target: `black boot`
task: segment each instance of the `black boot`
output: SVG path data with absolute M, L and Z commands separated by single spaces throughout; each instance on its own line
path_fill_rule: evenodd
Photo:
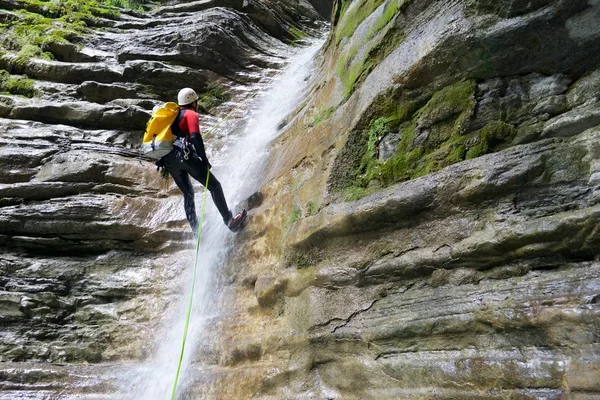
M 229 219 L 227 223 L 228 228 L 233 232 L 236 232 L 242 228 L 247 215 L 247 213 L 245 209 L 244 209 L 234 217 Z

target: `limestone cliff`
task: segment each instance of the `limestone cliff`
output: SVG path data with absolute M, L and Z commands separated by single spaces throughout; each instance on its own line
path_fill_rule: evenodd
M 193 86 L 201 96 L 203 129 L 209 129 L 234 107 L 243 107 L 223 127 L 239 122 L 245 111 L 244 101 L 258 92 L 285 63 L 285 49 L 316 28 L 321 17 L 308 2 L 202 1 L 172 3 L 142 12 L 104 7 L 93 1 L 70 1 L 0 0 L 0 93 L 0 373 L 0 398 L 92 398 L 114 392 L 111 398 L 121 398 L 119 381 L 131 367 L 126 363 L 140 361 L 152 354 L 152 346 L 165 310 L 179 295 L 183 270 L 189 267 L 193 243 L 181 206 L 181 196 L 174 184 L 161 180 L 152 163 L 138 160 L 138 145 L 152 106 L 175 99 L 180 87 Z M 207 140 L 213 156 L 219 149 L 221 138 L 217 134 Z
M 600 293 L 600 203 L 600 2 L 593 0 L 486 1 L 340 0 L 334 6 L 331 29 L 309 97 L 285 123 L 285 131 L 272 147 L 269 170 L 262 187 L 264 202 L 250 213 L 250 222 L 231 261 L 223 307 L 230 312 L 215 331 L 212 356 L 203 361 L 214 364 L 212 379 L 219 398 L 328 399 L 442 398 L 447 399 L 591 399 L 600 397 L 599 297 Z
M 173 99 L 180 86 L 193 86 L 203 93 L 203 126 L 211 127 L 225 114 L 260 90 L 285 63 L 284 50 L 315 28 L 314 21 L 326 15 L 332 26 L 304 103 L 291 115 L 281 116 L 282 135 L 272 145 L 268 168 L 245 230 L 236 237 L 236 250 L 220 273 L 220 316 L 198 351 L 189 398 L 246 399 L 507 399 L 600 398 L 599 295 L 600 143 L 600 3 L 596 0 L 390 0 L 276 1 L 207 0 L 170 3 L 144 13 L 99 7 L 54 8 L 58 2 L 0 0 L 1 9 L 0 105 L 0 398 L 124 398 L 117 383 L 135 363 L 148 357 L 166 307 L 178 297 L 180 278 L 193 246 L 184 216 L 171 217 L 182 201 L 177 191 L 136 159 L 140 132 L 154 104 Z M 217 134 L 206 141 L 216 154 L 225 139 Z M 26 29 L 30 47 L 17 40 Z

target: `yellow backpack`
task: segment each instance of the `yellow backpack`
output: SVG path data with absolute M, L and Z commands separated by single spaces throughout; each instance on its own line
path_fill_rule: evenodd
M 179 106 L 173 102 L 168 102 L 153 112 L 151 117 L 147 124 L 143 138 L 143 142 L 141 148 L 141 152 L 143 155 L 153 159 L 158 159 L 169 153 L 173 148 L 173 143 L 176 138 L 172 130 L 172 126 L 180 112 Z

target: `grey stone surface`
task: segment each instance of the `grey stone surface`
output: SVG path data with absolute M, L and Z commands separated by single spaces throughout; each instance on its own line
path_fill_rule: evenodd
M 80 94 L 84 100 L 99 103 L 106 103 L 116 99 L 133 98 L 137 98 L 139 95 L 138 91 L 132 88 L 114 84 L 103 84 L 92 81 L 85 81 L 77 89 L 78 94 Z
M 152 106 L 175 99 L 180 87 L 194 87 L 200 94 L 211 86 L 250 97 L 259 87 L 246 85 L 260 80 L 263 67 L 278 68 L 284 64 L 283 43 L 265 32 L 255 20 L 227 6 L 242 8 L 240 1 L 212 1 L 169 7 L 155 15 L 143 15 L 122 10 L 120 22 L 98 19 L 94 25 L 104 27 L 83 37 L 78 45 L 64 43 L 51 45 L 57 61 L 33 59 L 16 64 L 16 54 L 4 51 L 0 56 L 0 68 L 33 79 L 40 96 L 33 99 L 0 94 L 0 355 L 0 400 L 66 398 L 95 399 L 122 398 L 123 388 L 131 384 L 132 365 L 152 356 L 164 311 L 177 299 L 184 270 L 191 262 L 192 237 L 182 210 L 180 193 L 175 186 L 165 186 L 152 163 L 138 159 L 139 143 Z M 312 8 L 290 2 L 278 21 L 288 27 L 313 24 L 301 16 L 305 13 L 315 14 Z M 24 4 L 5 0 L 0 8 L 20 10 Z M 19 17 L 19 13 L 3 12 L 0 16 L 2 22 Z
M 251 215 L 255 224 L 248 226 L 229 265 L 226 285 L 237 294 L 222 301 L 229 315 L 213 332 L 217 338 L 209 348 L 239 348 L 235 366 L 226 367 L 205 357 L 216 384 L 230 384 L 220 392 L 243 398 L 433 399 L 594 398 L 599 396 L 598 295 L 600 128 L 595 72 L 600 64 L 594 28 L 584 29 L 595 14 L 598 1 L 537 1 L 523 2 L 478 0 L 453 2 L 413 1 L 392 20 L 396 35 L 378 43 L 388 51 L 383 58 L 365 66 L 350 93 L 340 60 L 372 40 L 367 29 L 356 28 L 353 36 L 340 39 L 332 35 L 322 56 L 318 85 L 273 149 L 270 179 L 261 189 L 266 199 Z M 367 186 L 355 194 L 366 161 L 365 152 L 373 119 L 402 115 L 409 100 L 424 105 L 433 94 L 466 78 L 476 81 L 474 114 L 468 116 L 468 128 L 450 139 L 458 141 L 467 132 L 501 136 L 493 127 L 513 125 L 516 137 L 490 154 L 456 163 L 434 172 L 383 188 Z M 286 218 L 291 210 L 308 202 L 321 205 L 317 214 L 306 213 L 293 224 Z M 329 119 L 309 128 L 307 122 L 326 104 L 335 108 Z M 334 11 L 334 21 L 343 26 L 343 14 L 365 3 L 355 2 Z M 411 131 L 413 142 L 425 143 L 436 130 Z M 421 112 L 402 122 L 428 126 Z M 260 346 L 259 355 L 243 350 Z M 195 393 L 208 394 L 199 384 Z M 380 168 L 404 167 L 380 163 Z M 353 163 L 352 168 L 335 168 Z
M 595 70 L 587 74 L 572 85 L 567 94 L 567 99 L 569 107 L 573 108 L 586 103 L 591 103 L 600 101 L 600 70 Z
M 587 106 L 579 107 L 558 116 L 553 119 L 546 122 L 542 133 L 542 137 L 562 137 L 575 135 L 600 124 L 600 103 L 594 103 Z
M 235 238 L 236 250 L 219 275 L 220 317 L 208 326 L 190 377 L 189 398 L 257 399 L 463 399 L 594 398 L 599 396 L 600 350 L 598 346 L 599 305 L 600 141 L 597 74 L 600 56 L 595 27 L 598 0 L 474 1 L 438 2 L 428 0 L 407 3 L 391 23 L 403 40 L 382 43 L 386 56 L 367 71 L 348 98 L 335 75 L 343 43 L 363 43 L 369 30 L 364 25 L 357 36 L 338 43 L 331 37 L 319 58 L 316 86 L 286 125 L 286 133 L 271 146 L 278 170 L 269 172 L 245 231 Z M 302 19 L 308 2 L 232 2 L 198 1 L 171 5 L 153 19 L 129 16 L 87 40 L 97 62 L 81 63 L 30 61 L 24 68 L 29 77 L 59 81 L 69 86 L 54 86 L 51 100 L 31 101 L 8 96 L 0 96 L 0 322 L 0 398 L 115 398 L 130 365 L 149 356 L 161 312 L 176 298 L 190 242 L 183 214 L 168 215 L 158 210 L 180 210 L 180 197 L 164 189 L 153 168 L 138 163 L 135 147 L 153 101 L 171 99 L 185 82 L 201 90 L 216 82 L 225 86 L 254 81 L 261 69 L 283 65 L 278 38 L 289 40 L 289 30 Z M 425 103 L 432 92 L 464 79 L 478 81 L 468 127 L 475 132 L 494 120 L 513 125 L 518 133 L 513 142 L 493 152 L 381 190 L 355 201 L 341 201 L 329 192 L 328 180 L 358 124 L 366 124 L 380 94 L 393 87 Z M 329 109 L 336 110 L 317 126 L 307 126 L 311 109 Z M 288 210 L 309 203 L 318 207 L 291 224 Z M 72 100 L 75 84 L 88 102 Z M 233 5 L 234 9 L 204 9 L 216 4 Z M 16 2 L 4 0 L 5 8 L 18 7 Z
M 393 156 L 399 143 L 402 138 L 399 132 L 395 132 L 387 135 L 381 140 L 378 146 L 379 154 L 379 161 L 385 161 Z

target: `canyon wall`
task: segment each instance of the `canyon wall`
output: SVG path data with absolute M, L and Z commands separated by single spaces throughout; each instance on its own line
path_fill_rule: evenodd
M 593 0 L 488 1 L 484 0 L 341 1 L 334 4 L 331 33 L 321 54 L 310 94 L 294 114 L 282 120 L 283 133 L 273 145 L 269 166 L 260 191 L 264 201 L 250 212 L 248 227 L 239 235 L 236 249 L 223 276 L 222 318 L 203 363 L 211 365 L 211 389 L 217 398 L 300 399 L 541 399 L 591 399 L 600 397 L 599 297 L 600 193 L 600 2 Z
M 203 129 L 209 130 L 234 108 L 241 107 L 222 128 L 238 123 L 249 110 L 244 109 L 245 101 L 259 92 L 285 64 L 287 48 L 301 42 L 308 32 L 321 30 L 321 17 L 308 2 L 204 1 L 172 3 L 144 12 L 97 7 L 89 2 L 0 1 L 0 44 L 0 235 L 0 398 L 84 398 L 110 394 L 119 399 L 120 382 L 133 365 L 151 356 L 165 312 L 179 295 L 185 270 L 189 270 L 195 243 L 184 215 L 181 195 L 173 181 L 162 180 L 153 163 L 139 158 L 138 146 L 152 107 L 165 101 L 174 101 L 180 88 L 191 86 L 201 95 Z M 217 159 L 223 136 L 215 135 L 207 141 L 213 164 Z

